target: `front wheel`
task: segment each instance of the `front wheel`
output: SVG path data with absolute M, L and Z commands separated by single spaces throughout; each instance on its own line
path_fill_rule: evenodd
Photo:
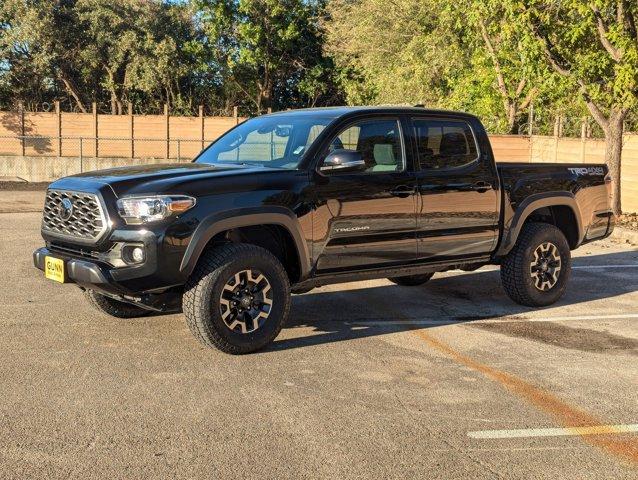
M 571 254 L 569 246 L 563 233 L 553 225 L 542 223 L 529 223 L 521 230 L 517 243 L 501 263 L 501 277 L 504 289 L 510 298 L 521 305 L 535 307 L 546 306 L 554 303 L 563 296 L 571 270 Z
M 110 297 L 101 294 L 89 289 L 84 292 L 86 298 L 93 307 L 98 310 L 113 317 L 125 319 L 130 318 L 135 318 L 148 315 L 152 312 L 148 310 L 138 306 L 124 302 L 119 301 Z
M 226 353 L 235 354 L 249 353 L 265 347 L 279 334 L 289 314 L 290 306 L 290 287 L 287 274 L 279 260 L 267 250 L 257 246 L 245 244 L 224 244 L 206 252 L 200 259 L 194 272 L 187 282 L 183 298 L 183 309 L 187 324 L 195 337 L 206 346 L 216 348 Z

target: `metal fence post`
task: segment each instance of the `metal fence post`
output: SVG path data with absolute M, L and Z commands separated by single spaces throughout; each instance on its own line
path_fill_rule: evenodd
M 95 139 L 95 158 L 99 157 L 99 147 L 98 143 L 99 135 L 98 124 L 98 120 L 97 103 L 93 101 L 92 105 L 93 121 L 93 136 Z
M 79 140 L 79 150 L 80 168 L 80 173 L 83 173 L 83 137 L 80 137 Z
M 164 104 L 165 127 L 166 146 L 165 153 L 165 158 L 168 159 L 170 158 L 170 123 L 169 108 L 167 103 Z
M 205 130 L 205 124 L 204 109 L 203 105 L 200 105 L 199 108 L 200 130 L 201 142 L 201 150 L 205 149 L 204 148 Z
M 532 101 L 530 104 L 528 126 L 530 138 L 533 134 L 534 124 L 534 104 Z
M 26 143 L 25 120 L 25 116 L 24 103 L 19 100 L 18 107 L 19 114 L 20 130 L 21 153 L 23 157 L 26 155 Z
M 55 108 L 57 133 L 58 137 L 57 150 L 57 156 L 62 158 L 62 116 L 60 107 L 60 103 L 57 99 L 54 103 Z
M 179 139 L 177 139 L 177 161 L 180 162 L 181 160 L 181 140 Z

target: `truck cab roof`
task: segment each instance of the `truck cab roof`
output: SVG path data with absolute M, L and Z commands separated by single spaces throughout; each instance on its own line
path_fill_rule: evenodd
M 274 112 L 267 115 L 272 116 L 294 115 L 307 116 L 325 116 L 335 118 L 350 116 L 354 116 L 358 114 L 375 114 L 420 115 L 451 116 L 465 118 L 478 119 L 473 115 L 468 113 L 449 110 L 427 108 L 418 106 L 392 105 L 381 105 L 377 106 L 340 106 L 307 108 Z

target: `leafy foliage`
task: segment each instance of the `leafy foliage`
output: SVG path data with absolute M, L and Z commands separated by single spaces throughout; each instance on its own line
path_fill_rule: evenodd
M 565 128 L 577 135 L 582 117 L 593 115 L 604 134 L 609 118 L 638 116 L 638 44 L 635 33 L 638 3 L 625 0 L 365 0 L 46 0 L 4 0 L 0 5 L 0 108 L 14 108 L 21 100 L 30 110 L 59 99 L 65 109 L 88 110 L 94 101 L 104 110 L 119 114 L 132 101 L 137 112 L 160 113 L 166 102 L 174 113 L 194 114 L 202 103 L 209 113 L 229 113 L 238 105 L 242 114 L 254 114 L 268 110 L 337 104 L 418 104 L 469 111 L 480 115 L 492 133 L 528 133 L 532 106 L 535 132 L 552 133 L 555 116 L 571 117 Z
M 606 143 L 606 159 L 613 182 L 613 209 L 616 214 L 621 214 L 620 179 L 624 128 L 628 114 L 638 106 L 638 5 L 635 1 L 623 0 L 565 0 L 558 2 L 547 0 L 511 0 L 508 5 L 514 19 L 527 28 L 527 34 L 522 37 L 529 49 L 542 55 L 549 66 L 571 84 L 572 90 L 577 91 L 593 117 L 604 132 Z
M 449 10 L 441 10 L 436 0 L 395 0 L 390 4 L 385 0 L 333 0 L 328 4 L 327 39 L 327 50 L 334 58 L 343 73 L 341 81 L 350 103 L 391 103 L 424 104 L 442 106 L 458 76 L 468 65 L 468 59 L 458 39 Z
M 111 113 L 121 113 L 128 102 L 135 103 L 135 109 L 160 113 L 165 102 L 176 113 L 195 113 L 199 104 L 206 104 L 210 110 L 231 112 L 234 105 L 244 107 L 245 113 L 256 113 L 271 107 L 284 108 L 342 101 L 332 79 L 334 68 L 332 60 L 322 55 L 322 33 L 318 21 L 323 9 L 323 2 L 296 0 L 196 0 L 185 2 L 154 0 L 67 0 L 47 1 L 5 0 L 0 6 L 0 102 L 5 108 L 14 106 L 20 100 L 35 110 L 45 102 L 60 100 L 70 109 L 86 111 L 93 101 L 110 106 Z

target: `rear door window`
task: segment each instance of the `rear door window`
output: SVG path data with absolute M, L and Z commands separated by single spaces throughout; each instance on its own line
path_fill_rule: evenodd
M 466 121 L 426 119 L 414 118 L 413 123 L 417 145 L 418 161 L 422 170 L 437 170 L 457 168 L 468 165 L 478 160 L 478 150 L 473 131 Z

